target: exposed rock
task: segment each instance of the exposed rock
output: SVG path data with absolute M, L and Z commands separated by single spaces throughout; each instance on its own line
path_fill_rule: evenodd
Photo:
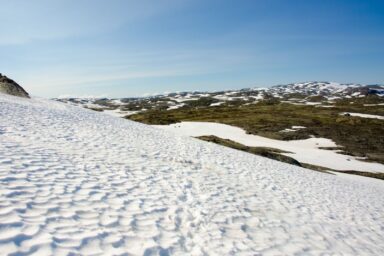
M 18 84 L 14 81 L 5 76 L 3 76 L 0 72 L 0 93 L 8 94 L 10 95 L 28 98 L 30 98 L 29 94 Z

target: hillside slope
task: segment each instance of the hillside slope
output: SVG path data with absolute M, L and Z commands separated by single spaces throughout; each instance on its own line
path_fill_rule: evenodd
M 65 255 L 69 253 L 87 255 L 120 255 L 126 253 L 134 255 L 183 255 L 188 254 L 235 255 L 291 255 L 295 253 L 309 255 L 341 253 L 353 255 L 384 255 L 384 185 L 382 181 L 365 178 L 341 177 L 312 171 L 190 138 L 175 135 L 145 125 L 57 102 L 39 99 L 24 99 L 0 94 L 0 252 L 19 255 Z
M 5 76 L 0 73 L 0 93 L 7 94 L 20 97 L 28 98 L 30 97 L 29 95 L 21 86 L 11 79 Z

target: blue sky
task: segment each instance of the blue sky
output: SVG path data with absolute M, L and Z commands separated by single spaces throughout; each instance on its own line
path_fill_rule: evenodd
M 0 72 L 14 79 L 33 95 L 45 97 L 56 97 L 61 95 L 84 96 L 88 95 L 114 97 L 138 96 L 165 92 L 198 90 L 209 91 L 257 86 L 267 86 L 284 83 L 319 80 L 327 81 L 367 83 L 384 83 L 384 1 L 380 0 L 218 0 L 143 0 L 139 1 L 121 0 L 11 0 L 0 0 Z

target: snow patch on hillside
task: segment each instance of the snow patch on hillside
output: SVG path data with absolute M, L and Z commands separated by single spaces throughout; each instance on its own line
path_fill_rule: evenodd
M 366 118 L 377 119 L 384 120 L 384 116 L 376 115 L 367 114 L 359 113 L 346 112 L 339 114 L 341 115 L 348 116 L 352 116 Z
M 323 138 L 312 138 L 304 140 L 298 140 L 286 141 L 270 139 L 265 137 L 255 135 L 247 134 L 243 129 L 236 127 L 218 123 L 204 122 L 183 122 L 169 125 L 154 125 L 154 127 L 170 131 L 182 135 L 195 137 L 207 135 L 213 135 L 224 139 L 228 139 L 250 147 L 267 147 L 279 149 L 285 151 L 292 152 L 283 154 L 292 157 L 300 162 L 320 166 L 337 170 L 350 170 L 372 172 L 384 172 L 384 165 L 377 163 L 363 162 L 352 156 L 342 154 L 338 154 L 336 150 L 331 150 L 319 149 L 322 147 L 338 147 L 332 140 Z M 295 126 L 290 129 L 286 129 L 281 132 L 294 132 L 298 129 L 293 129 Z

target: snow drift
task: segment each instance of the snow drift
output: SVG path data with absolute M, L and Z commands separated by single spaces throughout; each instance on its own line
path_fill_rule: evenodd
M 96 255 L 186 255 L 225 255 L 229 254 L 262 255 L 304 254 L 311 255 L 341 253 L 355 255 L 382 255 L 384 251 L 384 187 L 383 181 L 366 178 L 353 179 L 349 176 L 338 176 L 316 172 L 189 138 L 175 135 L 148 126 L 57 102 L 38 99 L 24 99 L 0 94 L 0 254 L 29 255 L 65 255 L 69 254 Z

